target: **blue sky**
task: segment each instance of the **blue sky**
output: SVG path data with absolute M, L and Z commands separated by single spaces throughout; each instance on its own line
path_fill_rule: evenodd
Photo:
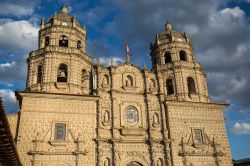
M 29 51 L 37 49 L 37 41 L 39 26 L 41 18 L 49 19 L 56 12 L 60 12 L 60 7 L 66 3 L 69 7 L 71 15 L 75 15 L 81 24 L 85 24 L 87 28 L 87 52 L 96 59 L 99 58 L 102 63 L 108 64 L 110 58 L 114 58 L 118 62 L 124 61 L 125 47 L 124 49 L 125 41 L 128 41 L 132 54 L 132 62 L 142 66 L 144 62 L 151 68 L 149 49 L 150 42 L 154 42 L 155 34 L 163 31 L 166 20 L 170 20 L 174 28 L 179 31 L 185 32 L 191 37 L 197 61 L 201 63 L 207 75 L 208 79 L 209 94 L 215 102 L 230 103 L 230 107 L 224 111 L 226 126 L 233 158 L 236 159 L 250 157 L 250 85 L 250 43 L 250 30 L 249 26 L 250 10 L 250 0 L 239 0 L 235 1 L 225 0 L 187 0 L 136 0 L 132 1 L 116 0 L 63 0 L 59 1 L 53 0 L 2 0 L 0 11 L 0 95 L 3 97 L 8 113 L 12 113 L 18 110 L 17 103 L 14 94 L 14 89 L 25 89 L 26 69 L 26 59 Z

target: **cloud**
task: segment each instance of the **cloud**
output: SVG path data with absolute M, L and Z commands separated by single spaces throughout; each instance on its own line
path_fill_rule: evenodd
M 192 0 L 188 1 L 160 0 L 156 1 L 146 0 L 140 0 L 136 3 L 118 0 L 111 1 L 111 3 L 117 10 L 113 17 L 104 24 L 103 29 L 103 33 L 116 37 L 118 41 L 123 41 L 128 40 L 130 44 L 133 53 L 132 60 L 141 63 L 142 57 L 150 63 L 149 50 L 149 43 L 154 40 L 155 34 L 163 31 L 166 20 L 170 20 L 173 26 L 177 31 L 186 32 L 191 37 L 195 52 L 196 60 L 200 62 L 204 68 L 208 76 L 209 89 L 209 93 L 214 100 L 222 102 L 233 102 L 239 105 L 245 110 L 250 110 L 250 104 L 248 100 L 250 97 L 250 70 L 249 66 L 250 60 L 249 56 L 250 48 L 250 40 L 249 35 L 250 31 L 245 12 L 238 6 L 221 8 L 226 5 L 227 1 L 198 1 Z M 99 13 L 91 12 L 91 19 L 100 16 L 98 20 L 107 18 L 107 12 L 102 10 L 103 16 Z M 107 45 L 104 50 L 114 50 L 116 46 L 111 46 Z M 92 44 L 98 43 L 103 46 L 101 39 Z
M 231 131 L 237 134 L 250 134 L 250 123 L 240 123 L 238 122 L 236 123 L 232 126 Z
M 7 86 L 12 86 L 16 84 L 20 84 L 24 85 L 25 83 L 26 76 L 27 72 L 26 71 L 27 67 L 26 60 L 27 54 L 21 52 L 15 54 L 10 57 L 11 56 L 6 53 L 4 53 L 0 54 L 0 61 L 7 61 L 4 59 L 11 59 L 11 62 L 1 63 L 0 66 L 0 82 L 1 84 L 5 84 Z
M 31 0 L 33 1 L 25 0 L 17 0 L 19 1 L 13 0 L 3 0 L 1 3 L 0 15 L 5 16 L 15 16 L 19 17 L 24 16 L 29 16 L 33 14 L 35 6 L 39 3 L 39 0 Z
M 7 113 L 12 113 L 17 111 L 18 110 L 17 103 L 15 96 L 15 94 L 12 90 L 8 89 L 0 89 L 0 96 L 2 97 Z
M 9 102 L 13 103 L 16 102 L 15 95 L 13 91 L 9 89 L 0 89 L 0 96 L 4 98 L 3 99 L 8 101 Z
M 21 20 L 23 21 L 16 21 L 4 22 L 6 23 L 0 25 L 0 49 L 5 50 L 32 50 L 37 48 L 38 38 L 38 32 L 39 28 L 33 25 L 29 22 L 25 20 Z
M 113 61 L 113 65 L 115 65 L 115 66 L 124 62 L 124 59 L 122 59 L 118 57 L 101 57 L 98 59 L 100 64 L 107 66 L 111 65 L 111 61 Z
M 15 65 L 15 62 L 10 62 L 12 63 L 6 63 L 0 64 L 0 68 L 3 69 L 9 68 Z

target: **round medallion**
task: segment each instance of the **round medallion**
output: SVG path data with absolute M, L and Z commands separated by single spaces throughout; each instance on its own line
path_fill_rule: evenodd
M 130 106 L 126 108 L 125 113 L 125 119 L 127 124 L 130 125 L 135 125 L 137 124 L 139 119 L 138 112 L 136 108 L 132 106 Z
M 62 26 L 67 26 L 67 23 L 66 22 L 62 22 Z

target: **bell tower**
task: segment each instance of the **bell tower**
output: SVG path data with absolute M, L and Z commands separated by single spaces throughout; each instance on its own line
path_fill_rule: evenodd
M 49 19 L 47 21 L 43 18 L 41 21 L 41 28 L 39 32 L 39 39 L 38 50 L 31 52 L 27 60 L 28 64 L 28 71 L 26 88 L 27 90 L 45 92 L 60 93 L 83 94 L 90 94 L 90 74 L 91 68 L 93 61 L 92 57 L 88 56 L 86 52 L 86 26 L 81 27 L 80 23 L 78 21 L 74 16 L 70 16 L 68 12 L 68 8 L 65 4 L 61 9 L 61 13 L 56 13 Z
M 155 42 L 150 47 L 151 53 L 150 53 L 153 69 L 155 71 L 159 74 L 157 75 L 162 78 L 162 88 L 160 90 L 162 94 L 166 94 L 166 98 L 172 100 L 196 101 L 197 102 L 210 102 L 210 99 L 208 95 L 206 76 L 200 64 L 196 62 L 190 38 L 188 37 L 186 33 L 181 33 L 174 30 L 170 22 L 165 23 L 165 30 L 162 32 L 156 35 Z

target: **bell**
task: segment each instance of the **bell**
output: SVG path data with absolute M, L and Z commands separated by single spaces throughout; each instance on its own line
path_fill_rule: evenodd
M 66 75 L 64 71 L 60 71 L 58 75 L 58 77 L 62 78 L 66 78 Z

